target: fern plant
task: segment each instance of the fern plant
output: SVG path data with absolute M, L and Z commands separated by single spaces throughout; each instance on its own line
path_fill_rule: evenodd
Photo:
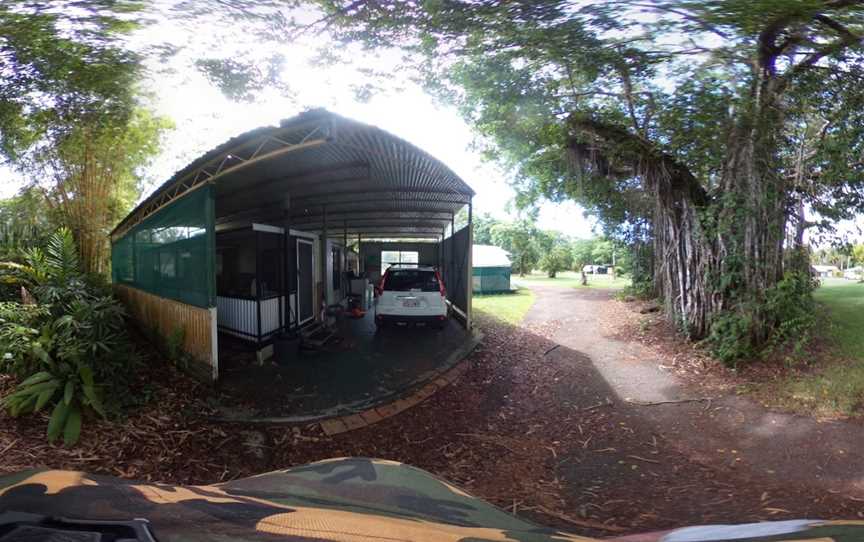
M 24 253 L 25 264 L 20 270 L 35 295 L 37 305 L 24 305 L 17 303 L 0 304 L 0 370 L 16 375 L 21 381 L 16 390 L 0 402 L 13 417 L 52 408 L 48 429 L 48 437 L 51 442 L 62 436 L 66 444 L 74 444 L 80 436 L 82 417 L 90 413 L 105 417 L 107 411 L 114 412 L 130 401 L 128 392 L 133 373 L 132 366 L 138 359 L 126 335 L 123 308 L 102 286 L 81 273 L 75 243 L 70 231 L 62 228 L 48 238 L 44 248 L 31 248 Z M 110 408 L 106 409 L 101 390 L 105 390 Z
M 84 363 L 80 356 L 83 352 L 79 350 L 72 352 L 67 347 L 59 351 L 69 359 L 63 360 L 57 359 L 48 352 L 56 346 L 56 336 L 43 333 L 41 341 L 34 341 L 31 346 L 31 354 L 40 360 L 43 369 L 21 382 L 15 392 L 2 399 L 2 405 L 13 416 L 38 412 L 47 406 L 54 405 L 47 429 L 48 441 L 53 442 L 62 434 L 65 445 L 73 445 L 79 440 L 81 430 L 82 409 L 91 409 L 104 418 L 106 414 L 90 367 Z

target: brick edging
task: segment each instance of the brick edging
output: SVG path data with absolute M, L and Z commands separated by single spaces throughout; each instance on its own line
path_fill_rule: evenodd
M 459 379 L 470 367 L 467 357 L 483 337 L 476 332 L 470 347 L 462 354 L 462 358 L 453 366 L 440 374 L 433 380 L 414 390 L 411 394 L 386 404 L 375 407 L 356 413 L 327 419 L 320 422 L 320 427 L 326 435 L 331 436 L 366 427 L 403 412 L 426 400 L 439 390 Z

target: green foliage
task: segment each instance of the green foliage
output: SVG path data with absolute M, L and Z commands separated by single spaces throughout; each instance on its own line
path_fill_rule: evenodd
M 594 244 L 591 255 L 592 255 L 593 262 L 599 265 L 609 265 L 613 262 L 614 246 L 612 241 L 605 239 L 599 239 Z
M 539 232 L 531 221 L 523 219 L 512 223 L 501 223 L 494 225 L 491 229 L 491 236 L 494 244 L 510 253 L 514 269 L 521 275 L 528 273 L 536 266 L 539 256 L 536 240 Z
M 628 298 L 632 298 L 646 300 L 654 297 L 654 292 L 652 283 L 649 281 L 633 281 L 631 284 L 623 288 L 615 297 L 620 300 L 625 300 Z
M 717 316 L 713 322 L 707 341 L 713 356 L 728 366 L 735 367 L 744 360 L 752 357 L 755 353 L 750 335 L 751 323 L 749 314 L 745 313 L 728 311 Z
M 14 302 L 2 302 L 0 306 L 0 343 L 3 357 L 0 363 L 0 371 L 23 378 L 37 371 L 39 366 L 38 357 L 34 356 L 34 344 L 40 341 L 40 330 L 51 318 L 50 312 L 47 307 L 39 305 L 24 305 Z
M 812 294 L 815 284 L 808 274 L 796 272 L 787 272 L 782 280 L 765 292 L 761 304 L 753 303 L 744 310 L 728 311 L 722 314 L 713 322 L 707 342 L 714 356 L 730 367 L 735 367 L 765 355 L 782 349 L 788 351 L 786 360 L 791 362 L 799 358 L 813 337 L 812 331 L 816 322 L 816 305 Z M 758 313 L 760 317 L 773 324 L 774 330 L 768 345 L 760 345 L 752 335 L 752 319 Z
M 4 37 L 0 50 L 5 75 L 0 82 L 0 150 L 7 158 L 16 161 L 38 150 L 40 143 L 74 127 L 85 116 L 96 115 L 104 119 L 126 118 L 135 105 L 135 84 L 139 75 L 139 60 L 136 55 L 122 48 L 120 41 L 130 26 L 118 24 L 130 20 L 132 2 L 122 0 L 111 5 L 104 3 L 80 3 L 73 8 L 51 10 L 43 9 L 33 3 L 23 2 L 13 7 L 9 2 L 0 6 L 0 28 Z
M 473 307 L 479 314 L 513 325 L 517 325 L 522 321 L 536 299 L 530 289 L 521 288 L 513 293 L 508 293 L 485 295 L 473 295 Z
M 791 371 L 779 379 L 754 384 L 754 390 L 763 402 L 774 404 L 805 415 L 829 418 L 839 416 L 861 416 L 864 412 L 864 336 L 861 332 L 864 327 L 864 284 L 841 279 L 827 279 L 814 292 L 819 322 L 815 330 L 825 337 L 824 348 L 820 348 L 812 357 L 821 362 L 818 366 L 810 366 Z
M 572 256 L 573 270 L 579 272 L 587 265 L 594 263 L 594 259 L 593 254 L 595 241 L 592 239 L 578 239 L 572 243 Z
M 783 334 L 783 319 L 758 304 L 772 292 L 784 270 L 778 253 L 797 202 L 820 215 L 816 225 L 798 221 L 801 228 L 832 228 L 832 222 L 864 210 L 864 121 L 864 3 L 806 0 L 629 2 L 619 1 L 554 2 L 423 2 L 320 0 L 328 33 L 372 47 L 402 47 L 414 52 L 415 66 L 432 91 L 455 104 L 475 129 L 485 154 L 511 170 L 519 206 L 528 208 L 543 200 L 575 200 L 600 221 L 606 235 L 629 246 L 654 245 L 653 255 L 643 250 L 633 260 L 634 274 L 653 277 L 656 291 L 668 296 L 666 307 L 695 339 L 711 334 L 726 359 L 737 359 L 763 347 L 772 331 Z M 669 272 L 652 276 L 658 259 Z
M 22 251 L 28 248 L 39 245 L 45 240 L 52 230 L 50 218 L 50 212 L 45 203 L 44 197 L 36 191 L 31 189 L 25 189 L 14 197 L 0 201 L 0 260 L 18 260 Z
M 784 278 L 766 292 L 764 306 L 764 310 L 776 324 L 775 330 L 767 347 L 770 350 L 786 347 L 792 348 L 787 360 L 793 361 L 799 358 L 812 339 L 817 316 L 817 306 L 812 294 L 816 285 L 808 273 L 790 271 L 785 274 Z
M 0 303 L 0 350 L 3 354 L 0 370 L 15 375 L 20 381 L 16 391 L 5 398 L 1 404 L 14 416 L 29 414 L 53 406 L 48 432 L 49 441 L 54 441 L 62 435 L 67 446 L 73 444 L 79 439 L 83 416 L 94 414 L 104 417 L 130 402 L 129 385 L 138 359 L 126 333 L 123 307 L 106 292 L 104 285 L 89 279 L 81 273 L 74 242 L 70 231 L 62 229 L 49 237 L 44 248 L 34 246 L 25 253 L 26 264 L 24 273 L 38 303 L 34 305 L 22 305 L 18 303 Z
M 53 403 L 54 407 L 47 430 L 48 442 L 53 442 L 62 434 L 66 445 L 74 445 L 80 437 L 82 408 L 91 410 L 104 418 L 106 414 L 90 368 L 87 364 L 65 362 L 56 360 L 44 349 L 40 341 L 33 344 L 33 353 L 43 364 L 42 370 L 22 381 L 14 392 L 3 399 L 1 404 L 13 416 L 37 412 Z
M 546 251 L 540 259 L 539 264 L 540 269 L 546 272 L 549 278 L 554 278 L 558 272 L 570 269 L 572 265 L 572 255 L 569 246 L 563 243 L 555 246 L 550 250 Z
M 50 200 L 51 219 L 73 231 L 84 271 L 100 273 L 107 271 L 107 232 L 140 195 L 138 171 L 157 152 L 160 134 L 169 124 L 148 110 L 139 83 L 142 72 L 141 58 L 126 46 L 127 33 L 137 25 L 137 11 L 143 4 L 127 0 L 114 2 L 92 2 L 46 10 L 37 3 L 22 2 L 13 8 L 7 3 L 0 6 L 0 29 L 4 38 L 0 44 L 0 66 L 8 76 L 0 79 L 0 152 L 11 167 L 28 179 L 33 192 Z
M 824 247 L 815 250 L 812 256 L 812 263 L 822 265 L 834 265 L 841 269 L 846 267 L 853 257 L 852 252 L 852 246 L 844 243 L 843 245 Z
M 494 243 L 492 232 L 492 228 L 502 222 L 487 214 L 481 214 L 473 218 L 473 238 L 474 244 L 485 245 L 493 245 Z
M 164 340 L 165 351 L 169 361 L 181 369 L 187 369 L 190 362 L 189 354 L 184 349 L 186 335 L 186 331 L 184 327 L 176 326 Z M 155 335 L 158 337 L 158 333 Z
M 0 300 L 19 300 L 21 297 L 21 288 L 26 282 L 26 266 L 13 261 L 4 261 L 0 263 Z
M 858 265 L 864 265 L 864 244 L 857 244 L 852 247 L 851 254 L 851 258 L 854 263 Z

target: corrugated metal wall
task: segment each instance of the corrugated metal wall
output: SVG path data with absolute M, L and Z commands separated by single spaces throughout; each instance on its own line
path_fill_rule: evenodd
M 442 271 L 447 289 L 448 299 L 470 319 L 472 286 L 471 251 L 472 242 L 471 229 L 466 226 L 444 240 L 442 244 Z

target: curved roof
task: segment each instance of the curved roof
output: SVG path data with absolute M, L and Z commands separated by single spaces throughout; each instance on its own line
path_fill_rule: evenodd
M 291 228 L 320 231 L 325 221 L 333 233 L 379 237 L 439 237 L 456 212 L 469 202 L 475 192 L 447 166 L 421 149 L 381 129 L 337 115 L 322 109 L 316 109 L 282 121 L 279 126 L 260 128 L 233 138 L 200 157 L 178 172 L 137 206 L 112 232 L 112 238 L 117 238 L 168 203 L 205 184 L 215 185 L 217 229 L 229 229 L 254 222 L 290 223 Z
M 474 268 L 483 267 L 511 267 L 511 262 L 509 253 L 503 249 L 499 247 L 491 245 L 478 245 L 476 244 L 472 246 L 472 265 Z

